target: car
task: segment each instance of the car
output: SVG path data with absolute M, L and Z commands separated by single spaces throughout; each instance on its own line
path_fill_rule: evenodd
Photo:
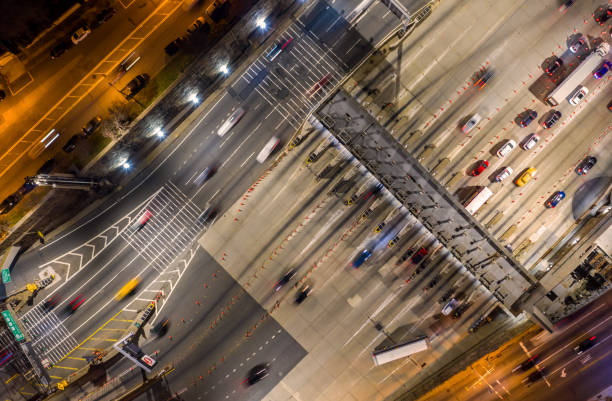
M 186 39 L 182 37 L 178 37 L 167 45 L 166 45 L 164 49 L 165 53 L 169 56 L 173 56 L 178 53 L 178 52 L 186 41 Z
M 510 139 L 502 146 L 501 146 L 497 152 L 497 156 L 501 158 L 505 157 L 507 155 L 513 151 L 516 146 L 516 142 L 514 140 Z
M 612 100 L 608 103 L 607 107 L 609 111 L 612 111 Z
M 201 214 L 197 217 L 198 222 L 203 223 L 207 223 L 214 220 L 217 215 L 217 209 L 209 203 L 205 206 L 205 207 Z
M 250 386 L 255 384 L 260 381 L 264 378 L 269 375 L 269 364 L 258 364 L 251 369 L 248 373 L 247 377 L 244 382 Z
M 537 171 L 535 168 L 531 167 L 527 169 L 520 175 L 520 177 L 516 179 L 515 184 L 520 187 L 524 186 L 527 183 L 535 176 Z
M 192 182 L 194 185 L 199 186 L 201 185 L 216 173 L 216 167 L 213 165 L 206 167 Z
M 107 7 L 99 12 L 95 17 L 94 21 L 92 25 L 92 29 L 98 27 L 103 24 L 109 20 L 115 15 L 116 11 L 115 9 L 111 7 Z
M 586 45 L 586 39 L 583 37 L 581 37 L 569 47 L 570 52 L 574 53 L 575 54 L 584 46 Z
M 545 72 L 550 76 L 551 76 L 563 66 L 563 61 L 559 58 L 557 58 L 549 64 L 545 69 Z
M 561 111 L 555 110 L 551 110 L 545 117 L 542 122 L 541 124 L 545 129 L 549 129 L 553 126 L 558 122 L 562 115 Z
M 532 110 L 527 110 L 527 112 L 523 114 L 523 115 L 519 117 L 519 126 L 524 128 L 528 126 L 532 121 L 536 119 L 538 115 L 536 111 Z
M 528 371 L 540 361 L 539 354 L 538 356 L 537 354 L 532 356 L 528 359 L 524 361 L 513 369 L 512 371 L 513 373 L 518 370 L 524 371 Z
M 0 214 L 6 214 L 10 212 L 19 202 L 21 199 L 17 194 L 13 194 L 4 199 L 2 203 L 0 203 Z
M 425 247 L 421 247 L 411 258 L 411 262 L 416 265 L 417 264 L 421 262 L 428 253 L 428 251 Z
M 560 13 L 565 14 L 569 8 L 570 7 L 574 4 L 575 0 L 566 0 L 558 9 Z
M 311 87 L 307 93 L 307 95 L 310 99 L 312 97 L 328 84 L 329 80 L 331 77 L 331 73 L 328 73 L 325 75 L 317 82 Z
M 599 7 L 598 9 L 594 11 L 593 15 L 594 21 L 600 24 L 600 26 L 604 24 L 611 16 L 612 18 L 612 7 L 608 6 L 605 10 L 603 7 Z
M 283 274 L 283 276 L 275 283 L 274 288 L 274 292 L 277 292 L 285 285 L 296 275 L 297 271 L 297 269 L 292 269 Z
M 242 108 L 237 108 L 230 116 L 221 126 L 217 132 L 218 135 L 222 137 L 238 123 L 243 116 L 246 111 Z
M 70 153 L 76 148 L 80 135 L 78 134 L 74 135 L 73 135 L 63 147 L 63 151 L 67 153 Z
M 605 60 L 600 67 L 593 72 L 593 75 L 595 79 L 599 79 L 603 77 L 611 68 L 612 70 L 612 64 L 609 60 Z
M 71 41 L 65 40 L 59 43 L 51 49 L 50 54 L 51 59 L 54 59 L 59 57 L 74 45 L 70 42 Z
M 474 128 L 478 125 L 477 124 L 481 121 L 481 117 L 478 113 L 474 113 L 463 126 L 462 129 L 463 133 L 467 134 L 468 133 Z
M 274 136 L 269 140 L 259 153 L 256 158 L 257 162 L 262 163 L 264 163 L 271 153 L 276 149 L 280 142 L 280 139 Z
M 370 258 L 372 254 L 370 250 L 366 248 L 362 250 L 352 263 L 353 268 L 358 268 Z
M 453 298 L 445 305 L 441 312 L 444 316 L 446 316 L 450 315 L 455 308 L 459 305 L 459 302 L 455 299 Z
M 558 204 L 559 202 L 565 198 L 565 193 L 562 191 L 556 191 L 545 203 L 545 207 L 548 208 L 555 208 Z
M 581 342 L 579 345 L 574 348 L 575 352 L 579 355 L 591 348 L 596 344 L 597 336 L 593 336 Z
M 492 70 L 486 70 L 482 75 L 474 84 L 475 88 L 477 86 L 479 91 L 483 89 L 487 84 L 490 79 L 494 76 L 494 71 Z
M 396 263 L 396 266 L 398 266 L 406 261 L 414 253 L 414 249 L 410 248 L 408 248 L 404 254 L 400 257 Z
M 479 175 L 489 166 L 489 162 L 486 160 L 481 160 L 476 167 L 471 171 L 470 175 L 474 176 L 478 176 Z
M 290 37 L 286 40 L 284 40 L 278 43 L 267 53 L 266 57 L 270 62 L 275 60 L 281 53 L 282 52 L 288 49 L 288 46 L 292 43 L 293 39 L 294 38 Z
M 187 30 L 188 34 L 193 34 L 199 32 L 210 31 L 210 25 L 206 23 L 204 17 L 198 17 L 191 25 Z
M 538 381 L 543 378 L 544 378 L 544 371 L 542 370 L 536 370 L 536 371 L 527 376 L 526 378 L 521 381 L 524 383 L 526 382 L 528 386 L 532 383 L 534 383 Z
M 41 175 L 49 174 L 54 169 L 57 164 L 56 160 L 52 158 L 48 160 L 37 170 L 36 175 L 38 175 L 43 174 Z
M 37 185 L 32 181 L 26 179 L 26 181 L 16 192 L 17 195 L 21 197 L 25 196 L 28 193 L 35 189 Z
M 43 302 L 42 307 L 45 312 L 49 312 L 55 308 L 61 300 L 60 296 L 57 294 L 55 294 Z
M 158 336 L 162 336 L 165 335 L 169 327 L 169 320 L 167 317 L 163 317 L 151 328 L 150 332 Z
M 146 224 L 150 221 L 151 217 L 153 217 L 153 213 L 147 209 L 143 213 L 138 219 L 130 228 L 134 231 L 139 231 L 144 228 Z
M 90 28 L 86 25 L 85 24 L 81 26 L 71 35 L 71 40 L 74 45 L 78 44 L 86 38 L 91 32 Z
M 540 138 L 537 134 L 533 133 L 526 137 L 521 146 L 524 150 L 529 150 L 531 149 L 539 142 Z
M 504 180 L 508 177 L 513 173 L 513 171 L 511 167 L 505 167 L 500 173 L 496 175 L 495 180 L 496 182 L 500 182 Z
M 89 136 L 90 135 L 101 125 L 102 119 L 100 116 L 94 116 L 88 123 L 82 127 L 82 131 L 85 136 Z
M 578 105 L 586 96 L 589 92 L 587 88 L 583 86 L 579 86 L 574 92 L 568 100 L 569 103 L 574 106 Z
M 586 175 L 590 170 L 597 162 L 596 158 L 592 156 L 587 156 L 586 158 L 582 160 L 575 170 L 578 176 L 579 175 Z
M 306 283 L 297 291 L 296 296 L 294 302 L 296 305 L 300 305 L 308 296 L 312 291 L 312 288 L 310 284 Z
M 4 90 L 0 90 L 0 102 L 4 100 L 6 97 L 6 92 Z
M 146 74 L 140 74 L 133 78 L 127 85 L 125 90 L 128 97 L 132 97 L 142 90 L 146 85 L 148 80 Z
M 456 307 L 451 315 L 451 318 L 456 319 L 460 318 L 464 312 L 468 310 L 471 305 L 470 303 L 465 303 L 461 305 L 457 307 Z
M 118 301 L 122 300 L 125 296 L 134 294 L 137 290 L 141 280 L 139 277 L 134 277 L 123 286 L 115 295 L 115 300 Z
M 86 298 L 81 294 L 79 294 L 68 304 L 66 305 L 65 309 L 64 309 L 66 313 L 70 314 L 74 312 L 85 302 Z

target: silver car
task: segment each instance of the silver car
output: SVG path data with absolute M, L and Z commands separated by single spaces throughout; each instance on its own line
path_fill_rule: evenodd
M 464 125 L 461 130 L 466 134 L 470 132 L 481 120 L 481 116 L 477 113 L 475 113 Z
M 529 150 L 531 149 L 539 142 L 540 138 L 537 134 L 533 133 L 532 132 L 525 140 L 521 146 L 524 150 Z

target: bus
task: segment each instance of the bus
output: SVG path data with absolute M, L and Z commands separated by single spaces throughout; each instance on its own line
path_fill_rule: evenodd
M 480 207 L 484 205 L 493 194 L 493 192 L 487 187 L 478 187 L 478 190 L 473 193 L 463 205 L 468 212 L 473 215 L 477 212 Z
M 558 105 L 572 93 L 599 65 L 603 60 L 599 52 L 593 52 L 583 61 L 545 98 L 546 102 L 553 107 Z
M 427 336 L 422 336 L 416 339 L 379 350 L 375 350 L 372 354 L 373 359 L 376 366 L 397 360 L 428 349 L 430 345 L 429 340 Z

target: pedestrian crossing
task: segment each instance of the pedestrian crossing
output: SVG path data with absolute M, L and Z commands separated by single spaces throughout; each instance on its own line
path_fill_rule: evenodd
M 229 92 L 243 101 L 254 92 L 262 98 L 285 118 L 293 128 L 298 129 L 304 119 L 328 94 L 343 77 L 341 65 L 344 64 L 331 50 L 320 45 L 312 36 L 303 31 L 297 24 L 293 24 L 279 37 L 278 42 L 270 45 L 231 88 Z M 279 43 L 284 43 L 290 40 L 292 44 L 271 62 L 266 55 Z
M 197 235 L 207 226 L 201 218 L 202 210 L 196 205 L 173 183 L 168 181 L 137 215 L 136 220 L 147 211 L 151 212 L 151 217 L 144 226 L 140 227 L 136 224 L 124 230 L 121 235 L 150 265 L 160 273 L 164 271 L 175 259 L 185 249 L 195 240 Z
M 50 364 L 54 364 L 61 360 L 65 355 L 69 353 L 78 346 L 78 342 L 70 333 L 54 311 L 45 311 L 42 303 L 37 305 L 26 313 L 21 319 L 22 322 L 29 335 L 33 339 L 31 343 L 38 355 L 43 355 L 42 360 L 47 359 Z

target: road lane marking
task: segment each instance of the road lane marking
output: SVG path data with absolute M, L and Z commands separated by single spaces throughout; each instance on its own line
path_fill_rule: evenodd
M 248 157 L 240 166 L 241 168 L 244 167 L 244 166 L 251 158 L 254 154 L 256 152 L 252 152 Z

